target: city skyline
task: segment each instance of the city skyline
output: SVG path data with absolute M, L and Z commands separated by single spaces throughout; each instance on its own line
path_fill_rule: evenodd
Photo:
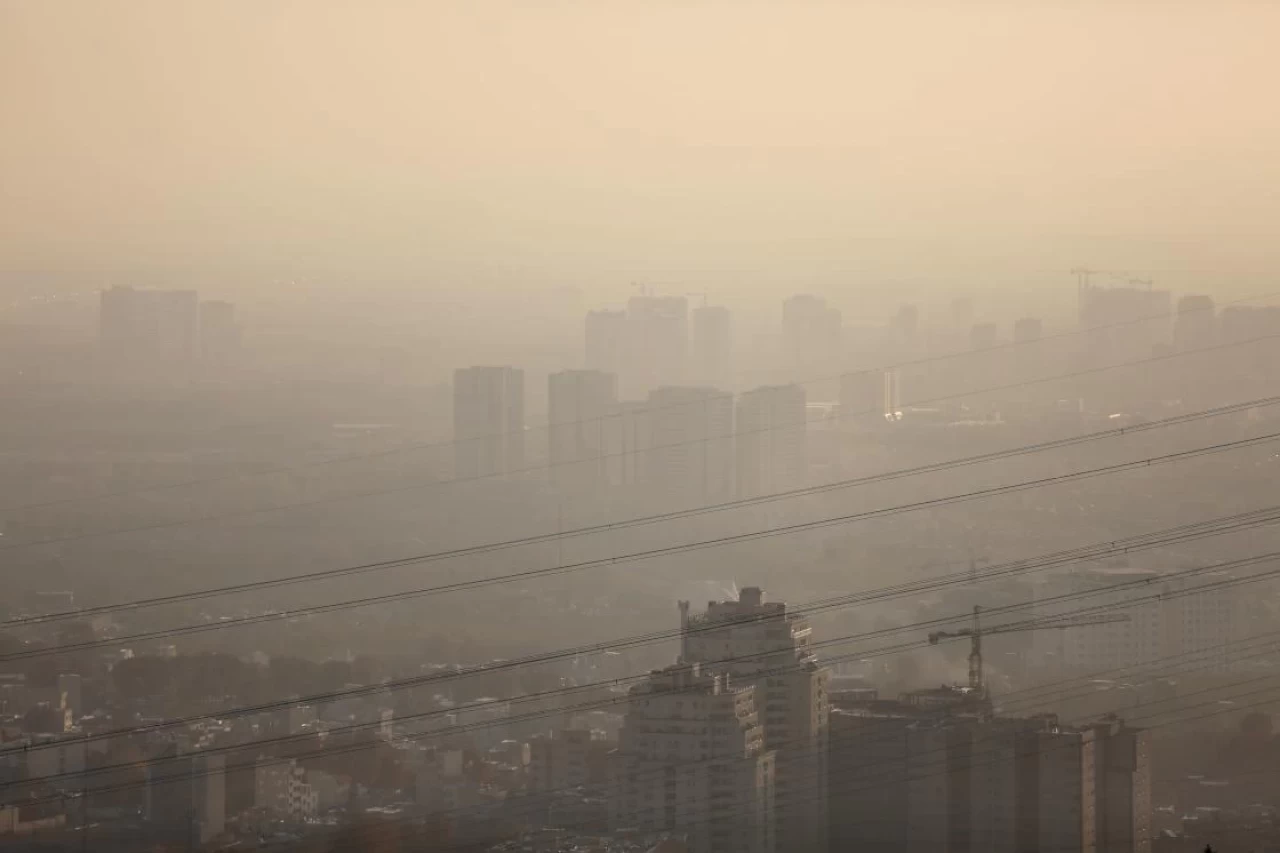
M 638 0 L 417 0 L 118 0 L 109 4 L 0 1 L 0 843 L 18 853 L 1263 853 L 1280 850 L 1280 252 L 1271 230 L 1280 213 L 1280 112 L 1266 107 L 1280 69 L 1280 4 L 1205 2 Z

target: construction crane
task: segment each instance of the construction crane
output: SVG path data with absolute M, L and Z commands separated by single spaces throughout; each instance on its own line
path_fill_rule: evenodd
M 1126 614 L 1113 614 L 1067 618 L 1047 617 L 1044 622 L 1016 623 L 983 629 L 980 620 L 981 607 L 974 605 L 971 627 L 952 632 L 942 631 L 929 633 L 929 643 L 936 646 L 941 640 L 969 637 L 971 641 L 971 651 L 969 657 L 969 687 L 980 694 L 986 691 L 983 671 L 982 636 L 1049 629 L 1060 629 L 1099 624 L 1126 622 L 1131 618 Z

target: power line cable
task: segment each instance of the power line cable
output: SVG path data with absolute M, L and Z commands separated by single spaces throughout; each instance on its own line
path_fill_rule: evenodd
M 654 445 L 637 451 L 629 450 L 613 453 L 605 453 L 591 458 L 524 468 L 515 471 L 497 472 L 472 477 L 372 490 L 279 505 L 115 529 L 74 534 L 0 546 L 0 551 L 26 549 L 125 534 L 183 527 L 208 522 L 244 518 L 294 509 L 304 509 L 367 498 L 415 491 L 465 482 L 500 478 L 568 465 L 577 465 L 641 453 L 652 453 L 678 447 L 705 444 L 708 440 L 725 441 L 740 436 L 771 432 L 783 429 L 793 429 L 808 423 L 808 419 L 792 424 L 772 424 L 757 430 L 734 432 L 712 439 L 705 438 Z M 1024 387 L 1205 353 L 1280 338 L 1280 333 L 1192 350 L 1173 352 L 1134 361 L 1075 371 L 1058 375 L 968 391 L 915 401 L 913 405 L 936 403 Z M 840 419 L 858 414 L 874 414 L 873 409 L 858 413 L 841 413 Z
M 1142 579 L 1090 590 L 1074 592 L 993 608 L 987 611 L 988 616 L 1043 606 L 1052 602 L 1073 600 L 1115 593 L 1119 590 L 1138 589 L 1151 586 L 1153 581 Z M 850 642 L 954 623 L 968 617 L 966 613 L 825 640 L 812 644 L 812 648 L 845 645 Z M 1061 627 L 1055 623 L 1072 616 L 1088 615 L 1120 609 L 1130 609 L 1143 603 L 1141 597 L 993 627 L 1007 630 L 1013 627 Z M 1205 592 L 1280 576 L 1280 568 L 1255 575 L 1216 582 L 1170 593 L 1162 591 L 1145 597 L 1156 600 L 1167 600 L 1188 595 L 1199 595 Z M 1226 570 L 1280 560 L 1280 552 L 1194 568 L 1164 576 L 1163 581 L 1206 573 L 1218 574 Z M 648 678 L 647 674 L 527 695 L 507 702 L 530 702 L 549 696 L 588 691 L 603 687 L 616 686 L 625 681 L 642 681 Z M 313 734 L 307 733 L 260 740 L 251 743 L 205 750 L 202 755 L 313 739 Z M 526 718 L 507 718 L 455 728 L 448 733 L 520 722 Z M 79 779 L 89 774 L 139 767 L 138 761 L 127 764 L 95 768 L 81 773 L 63 774 Z M 379 722 L 353 725 L 330 731 L 329 736 L 378 728 Z M 734 662 L 758 662 L 760 658 L 774 656 L 757 654 L 726 658 L 709 666 L 720 666 Z M 453 708 L 405 716 L 400 722 L 453 714 Z M 588 708 L 607 707 L 627 701 L 625 696 L 588 704 Z M 548 711 L 536 711 L 527 716 L 530 720 L 565 713 L 565 708 Z M 888 649 L 897 650 L 922 647 L 931 643 L 909 642 Z M 140 764 L 150 766 L 181 758 L 161 757 Z M 793 672 L 796 664 L 792 660 L 778 672 Z M 324 754 L 335 754 L 332 749 Z M 357 749 L 369 747 L 360 744 Z M 46 780 L 57 778 L 49 775 Z
M 209 623 L 200 623 L 134 634 L 112 639 L 89 641 L 14 653 L 0 657 L 0 662 L 113 646 L 121 644 L 219 630 L 251 624 L 259 624 L 312 615 L 426 597 L 609 566 L 785 535 L 928 508 L 933 508 L 1071 482 L 1190 459 L 1210 454 L 1260 445 L 1280 438 L 1279 432 L 1111 465 L 863 512 L 714 538 L 697 542 L 651 549 L 630 554 L 443 584 L 416 589 L 260 614 Z
M 390 569 L 418 563 L 474 556 L 521 547 L 656 524 L 770 502 L 823 493 L 1043 452 L 1095 441 L 1126 436 L 1254 409 L 1269 407 L 1280 403 L 1277 395 L 1175 416 L 1145 423 L 1030 444 L 1008 449 L 766 495 L 571 529 L 396 559 L 193 591 L 36 616 L 20 617 L 0 622 L 0 628 L 76 618 L 81 619 L 108 613 L 194 600 Z
M 792 607 L 790 612 L 803 615 L 935 591 L 949 586 L 1017 576 L 1078 561 L 1086 561 L 1253 529 L 1280 521 L 1280 505 L 1184 525 L 990 566 L 975 574 L 968 571 L 819 599 Z M 212 718 L 223 718 L 394 690 L 411 688 L 500 672 L 612 650 L 645 646 L 677 638 L 686 632 L 678 627 L 626 638 L 536 654 L 456 672 L 432 674 L 229 709 L 101 733 L 90 738 L 97 739 L 152 732 Z M 724 623 L 692 629 L 691 633 L 720 630 Z

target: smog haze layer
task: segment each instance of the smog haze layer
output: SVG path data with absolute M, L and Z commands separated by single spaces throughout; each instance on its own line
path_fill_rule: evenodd
M 0 6 L 0 270 L 5 284 L 200 286 L 241 299 L 308 293 L 413 295 L 577 287 L 591 303 L 620 302 L 636 279 L 662 288 L 718 291 L 749 310 L 803 289 L 884 290 L 922 299 L 956 288 L 994 293 L 1057 283 L 1073 264 L 1151 270 L 1166 284 L 1226 297 L 1247 293 L 1274 270 L 1276 250 L 1268 232 L 1280 213 L 1280 113 L 1267 107 L 1280 65 L 1272 44 L 1280 9 L 1268 3 L 1124 3 L 398 2 L 54 3 L 11 0 Z

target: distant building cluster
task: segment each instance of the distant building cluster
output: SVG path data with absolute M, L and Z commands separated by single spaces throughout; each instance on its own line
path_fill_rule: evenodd
M 121 378 L 188 377 L 198 368 L 226 369 L 238 360 L 242 337 L 234 304 L 222 301 L 201 301 L 195 290 L 141 289 L 117 285 L 100 293 L 99 340 L 105 366 Z

